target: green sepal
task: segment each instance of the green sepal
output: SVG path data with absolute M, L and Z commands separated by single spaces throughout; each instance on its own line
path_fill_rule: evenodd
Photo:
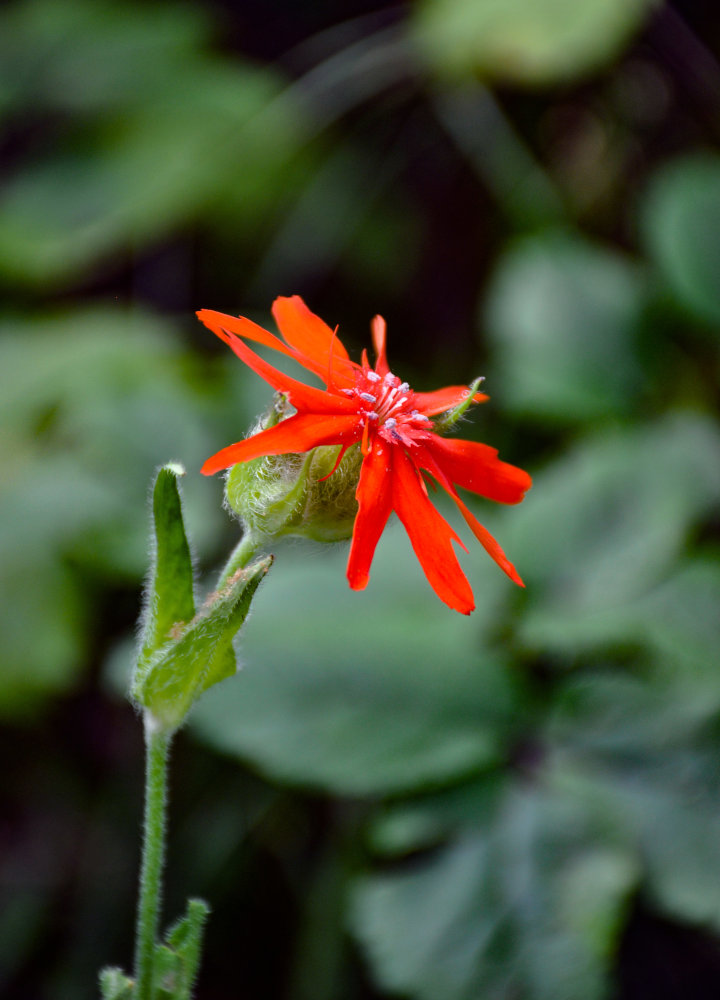
M 466 397 L 452 409 L 447 411 L 434 421 L 434 431 L 441 434 L 448 431 L 457 423 L 474 401 L 474 397 L 477 392 L 480 385 L 484 380 L 483 376 L 477 378 L 470 384 Z
M 153 655 L 176 632 L 195 617 L 194 580 L 191 553 L 185 530 L 178 478 L 185 473 L 181 466 L 169 464 L 159 469 L 152 491 L 153 525 L 153 559 L 145 593 L 145 610 L 136 675 L 142 674 Z
M 153 1000 L 191 1000 L 193 986 L 199 970 L 203 931 L 210 911 L 208 905 L 202 900 L 192 899 L 188 901 L 186 915 L 182 918 L 167 932 L 165 943 L 156 945 L 154 956 L 153 979 Z
M 168 642 L 158 650 L 135 674 L 131 694 L 140 707 L 150 713 L 153 724 L 163 731 L 171 732 L 181 725 L 194 702 L 207 688 L 234 674 L 236 667 L 232 639 L 245 620 L 255 591 L 272 563 L 272 556 L 257 560 L 234 574 L 221 589 L 210 596 L 196 616 Z
M 99 977 L 101 1000 L 133 1000 L 134 994 L 134 981 L 125 974 L 120 968 L 114 967 L 108 967 L 101 970 Z

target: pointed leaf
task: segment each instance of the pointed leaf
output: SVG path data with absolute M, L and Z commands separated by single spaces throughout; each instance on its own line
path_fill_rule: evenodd
M 168 931 L 167 938 L 168 943 L 180 958 L 182 974 L 178 996 L 182 1000 L 190 1000 L 192 988 L 198 973 L 201 957 L 202 938 L 206 922 L 210 912 L 208 905 L 203 900 L 192 899 L 188 901 L 186 915 Z
M 156 945 L 154 953 L 153 986 L 153 1000 L 191 1000 L 193 987 L 200 964 L 202 935 L 206 921 L 210 911 L 208 905 L 202 900 L 192 899 L 188 901 L 186 915 L 169 929 L 165 937 L 165 943 Z
M 138 668 L 140 672 L 154 652 L 167 641 L 174 629 L 192 619 L 195 613 L 192 561 L 184 525 L 181 499 L 178 486 L 178 476 L 185 474 L 181 467 L 169 464 L 159 470 L 153 489 L 153 564 L 146 592 L 146 610 Z
M 183 1000 L 184 994 L 180 992 L 180 985 L 182 978 L 182 964 L 178 955 L 166 945 L 157 944 L 154 951 L 152 993 L 153 1000 Z
M 161 648 L 142 674 L 138 674 L 132 691 L 134 699 L 152 714 L 159 725 L 171 730 L 181 724 L 193 703 L 204 690 L 235 672 L 234 657 L 230 657 L 232 639 L 244 621 L 257 587 L 272 563 L 272 557 L 266 557 L 237 572 L 224 589 L 213 595 L 181 635 Z
M 442 434 L 450 430 L 464 415 L 468 409 L 475 401 L 475 397 L 478 392 L 479 387 L 484 380 L 484 376 L 480 376 L 473 381 L 469 386 L 465 397 L 451 409 L 441 415 L 438 419 L 434 421 L 434 428 L 437 433 Z
M 100 973 L 100 987 L 102 1000 L 131 1000 L 134 996 L 134 983 L 120 968 L 112 967 L 104 968 Z

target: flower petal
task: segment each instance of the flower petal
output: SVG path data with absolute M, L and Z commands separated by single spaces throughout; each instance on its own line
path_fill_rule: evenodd
M 196 313 L 199 319 L 214 333 L 232 348 L 232 341 L 229 334 L 233 334 L 263 344 L 297 360 L 296 353 L 288 347 L 277 337 L 251 321 L 243 317 L 236 317 L 212 310 L 202 309 Z
M 459 564 L 451 543 L 453 540 L 463 544 L 450 526 L 433 506 L 420 483 L 418 472 L 412 462 L 400 448 L 395 448 L 392 480 L 393 506 L 408 533 L 413 548 L 432 588 L 441 599 L 452 608 L 467 615 L 474 609 L 474 600 L 470 586 Z
M 381 375 L 385 375 L 389 370 L 386 353 L 386 324 L 383 317 L 376 315 L 373 319 L 371 325 L 371 329 L 373 344 L 376 354 L 376 360 L 375 371 Z
M 419 465 L 431 472 L 454 501 L 477 539 L 502 570 L 508 575 L 511 580 L 520 586 L 525 587 L 523 582 L 514 566 L 507 557 L 499 544 L 476 518 L 465 504 L 448 478 L 444 470 L 424 448 L 415 458 Z M 459 442 L 466 445 L 471 442 Z
M 286 394 L 294 407 L 302 412 L 312 411 L 316 413 L 340 413 L 349 414 L 357 411 L 357 401 L 333 391 L 308 386 L 286 375 L 275 368 L 250 349 L 238 336 L 228 335 L 226 341 L 237 356 L 274 388 Z
M 358 440 L 362 431 L 362 423 L 357 416 L 334 415 L 297 414 L 244 440 L 224 448 L 206 461 L 200 471 L 208 476 L 236 464 L 267 455 L 304 452 L 321 445 L 336 444 L 351 444 Z
M 485 444 L 459 439 L 447 439 L 434 435 L 424 442 L 425 449 L 431 453 L 437 464 L 452 483 L 497 502 L 508 504 L 520 503 L 532 482 L 531 477 L 524 470 L 499 460 L 497 450 Z M 428 470 L 435 475 L 433 468 Z
M 429 416 L 444 412 L 451 409 L 467 398 L 468 386 L 448 386 L 431 392 L 423 393 L 414 393 L 414 403 L 419 412 Z M 476 393 L 473 400 L 474 404 L 488 401 L 489 396 L 483 393 Z
M 369 572 L 375 549 L 392 509 L 391 477 L 393 448 L 377 437 L 372 448 L 363 461 L 356 496 L 360 507 L 356 517 L 347 568 L 347 577 L 352 589 L 359 590 L 366 588 L 369 578 Z
M 350 385 L 354 384 L 354 372 L 357 367 L 350 360 L 344 345 L 329 326 L 309 309 L 300 296 L 296 295 L 289 297 L 277 297 L 272 306 L 273 315 L 284 338 L 304 365 L 319 374 L 329 384 Z
M 483 525 L 479 522 L 457 494 L 454 491 L 450 493 L 474 535 L 491 557 L 513 582 L 522 587 L 526 586 L 514 566 L 507 557 L 499 544 Z

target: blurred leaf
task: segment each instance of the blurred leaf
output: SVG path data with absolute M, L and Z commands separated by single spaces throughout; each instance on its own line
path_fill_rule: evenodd
M 173 456 L 196 470 L 213 446 L 198 417 L 198 392 L 182 373 L 182 356 L 165 323 L 145 314 L 97 308 L 23 321 L 6 319 L 0 326 L 0 459 L 4 473 L 0 485 L 0 589 L 0 623 L 4 636 L 0 712 L 17 712 L 38 702 L 43 695 L 64 690 L 82 668 L 98 575 L 139 581 L 147 566 L 146 483 L 160 456 Z M 220 527 L 218 493 L 197 476 L 191 485 L 194 528 L 203 547 L 211 543 Z
M 569 685 L 552 734 L 574 758 L 592 771 L 600 796 L 610 796 L 625 817 L 643 859 L 649 894 L 672 916 L 693 923 L 709 923 L 720 928 L 720 885 L 707 874 L 720 869 L 720 817 L 717 806 L 720 795 L 720 776 L 717 765 L 720 744 L 717 721 L 720 704 L 720 683 L 717 676 L 700 684 L 680 673 L 662 683 L 617 675 L 602 675 Z
M 642 380 L 632 339 L 644 300 L 645 284 L 637 268 L 623 257 L 574 236 L 551 233 L 525 239 L 511 247 L 502 257 L 488 290 L 486 311 L 489 333 L 494 344 L 492 385 L 496 384 L 506 408 L 527 416 L 560 420 L 593 420 L 629 410 Z
M 8 512 L 0 539 L 15 551 L 52 542 L 53 547 L 82 554 L 82 560 L 113 573 L 143 575 L 147 563 L 145 523 L 146 484 L 160 457 L 171 457 L 191 469 L 197 469 L 213 444 L 199 419 L 197 390 L 185 376 L 178 339 L 166 322 L 144 313 L 108 308 L 90 309 L 0 324 L 0 416 L 5 434 L 0 440 L 4 472 L 0 503 Z M 188 483 L 202 508 L 195 519 L 199 544 L 207 544 L 218 529 L 219 513 L 208 489 L 203 497 L 197 483 Z
M 508 588 L 487 566 L 475 616 L 450 615 L 430 591 L 402 532 L 392 531 L 383 536 L 367 592 L 350 592 L 344 578 L 345 551 L 283 550 L 271 587 L 264 588 L 255 605 L 256 612 L 241 642 L 246 669 L 219 694 L 205 697 L 190 721 L 196 733 L 219 750 L 248 758 L 274 777 L 351 794 L 386 792 L 445 781 L 496 762 L 521 711 L 515 684 L 483 640 L 483 630 L 492 627 Z
M 699 560 L 682 565 L 678 570 L 633 598 L 611 604 L 606 602 L 595 610 L 590 609 L 573 622 L 563 613 L 556 615 L 545 608 L 529 615 L 522 634 L 530 643 L 570 652 L 611 644 L 644 648 L 650 652 L 656 669 L 669 670 L 683 670 L 686 677 L 690 671 L 710 682 L 717 665 L 720 646 L 720 623 L 717 612 L 720 602 L 720 564 Z
M 657 655 L 661 656 L 675 669 L 682 668 L 684 677 L 691 669 L 700 680 L 720 681 L 717 669 L 720 646 L 720 562 L 703 559 L 681 564 L 673 574 L 651 591 L 633 607 L 628 608 L 628 617 L 640 639 L 649 645 Z
M 474 73 L 503 81 L 530 86 L 547 85 L 573 79 L 595 71 L 618 55 L 657 0 L 561 0 L 424 0 L 414 8 L 413 35 L 427 61 L 441 74 Z
M 0 89 L 13 96 L 13 110 L 36 110 L 38 105 L 85 112 L 142 103 L 159 88 L 167 88 L 170 80 L 179 76 L 197 53 L 198 46 L 208 35 L 205 15 L 199 7 L 185 4 L 147 5 L 108 2 L 102 0 L 25 0 L 5 6 L 0 19 Z
M 533 492 L 503 525 L 504 537 L 514 552 L 522 554 L 523 576 L 528 586 L 528 608 L 518 632 L 528 647 L 576 655 L 600 642 L 624 641 L 628 634 L 628 607 L 668 575 L 693 525 L 712 510 L 720 497 L 720 438 L 714 424 L 697 416 L 679 413 L 632 432 L 606 434 L 586 441 L 535 478 Z
M 113 967 L 109 967 L 102 970 L 100 974 L 100 987 L 102 1000 L 133 1000 L 134 994 L 134 985 L 133 980 L 126 976 L 124 972 L 119 968 Z
M 720 268 L 720 156 L 709 154 L 692 154 L 675 161 L 660 170 L 652 180 L 641 207 L 641 228 L 648 251 L 660 271 L 660 276 L 683 305 L 715 328 L 720 320 L 720 287 L 718 283 Z
M 2 659 L 2 682 L 0 686 L 0 716 L 21 717 L 43 698 L 66 690 L 76 677 L 83 664 L 84 653 L 88 644 L 89 613 L 84 600 L 84 594 L 76 577 L 49 553 L 44 556 L 29 553 L 25 558 L 7 553 L 6 547 L 0 543 L 0 626 L 3 638 Z M 4 534 L 12 531 L 12 522 L 6 525 Z
M 445 847 L 400 869 L 358 880 L 351 915 L 353 929 L 365 947 L 382 986 L 420 1000 L 466 1000 L 469 996 L 498 1000 L 514 994 L 530 1000 L 585 1000 L 606 995 L 608 962 L 629 895 L 637 881 L 637 869 L 618 820 L 577 776 L 556 772 L 534 787 L 507 787 L 486 822 L 460 829 Z
M 23 163 L 6 181 L 0 203 L 0 273 L 14 281 L 63 285 L 120 248 L 135 248 L 200 215 L 211 203 L 222 203 L 229 188 L 249 218 L 276 209 L 275 180 L 302 138 L 301 111 L 288 93 L 278 100 L 282 81 L 268 69 L 206 58 L 200 48 L 204 32 L 196 32 L 193 15 L 152 12 L 118 4 L 103 5 L 100 12 L 80 0 L 77 13 L 88 34 L 79 40 L 72 16 L 77 1 L 61 6 L 67 15 L 41 17 L 48 0 L 42 0 L 17 28 L 32 50 L 34 33 L 40 36 L 40 49 L 50 55 L 37 81 L 20 74 L 28 89 L 23 100 L 32 105 L 41 89 L 44 99 L 54 104 L 59 98 L 52 90 L 57 77 L 82 81 L 69 87 L 70 94 L 93 92 L 92 73 L 100 77 L 95 97 L 77 109 L 69 96 L 70 115 L 50 155 L 35 163 Z M 166 44 L 157 40 L 166 20 L 171 33 Z M 198 48 L 193 55 L 191 42 L 196 33 Z M 157 48 L 158 60 L 149 55 Z

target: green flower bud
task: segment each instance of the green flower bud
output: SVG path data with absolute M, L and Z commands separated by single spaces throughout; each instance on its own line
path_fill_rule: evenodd
M 355 496 L 363 457 L 359 445 L 350 446 L 335 469 L 341 446 L 318 446 L 309 452 L 267 456 L 233 466 L 226 478 L 226 500 L 229 507 L 241 520 L 246 530 L 259 540 L 291 535 L 302 536 L 321 542 L 336 542 L 351 538 L 358 506 Z M 254 434 L 275 424 L 287 415 L 287 405 L 283 396 L 275 402 L 272 412 L 253 429 Z

